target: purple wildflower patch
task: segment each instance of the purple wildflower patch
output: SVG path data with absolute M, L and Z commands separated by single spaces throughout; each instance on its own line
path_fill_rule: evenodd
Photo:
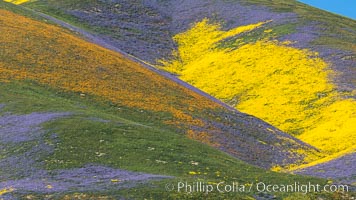
M 23 142 L 34 140 L 40 138 L 43 133 L 39 125 L 43 123 L 51 120 L 69 115 L 69 113 L 33 113 L 25 115 L 5 115 L 0 117 L 0 142 L 8 143 L 10 142 L 14 143 Z
M 320 37 L 320 31 L 317 27 L 317 24 L 313 23 L 310 24 L 305 26 L 299 27 L 296 28 L 296 32 L 286 35 L 281 36 L 279 39 L 281 41 L 291 41 L 295 43 L 290 46 L 292 46 L 298 48 L 309 48 L 311 42 Z
M 344 156 L 340 158 L 329 161 L 329 162 L 310 167 L 296 171 L 295 173 L 313 176 L 325 178 L 330 178 L 336 180 L 336 181 L 341 183 L 352 184 L 356 182 L 356 153 L 352 153 Z
M 116 189 L 134 187 L 136 184 L 155 179 L 170 178 L 172 177 L 166 176 L 148 174 L 133 172 L 96 165 L 87 165 L 86 167 L 80 168 L 61 170 L 45 171 L 47 170 L 39 170 L 32 174 L 31 176 L 20 179 L 0 182 L 0 188 L 5 188 L 12 187 L 19 191 L 25 192 L 51 193 L 56 192 L 67 192 L 74 191 L 78 192 L 91 191 L 100 191 L 112 189 Z
M 0 117 L 0 148 L 4 158 L 0 160 L 0 180 L 6 180 L 18 177 L 25 177 L 30 175 L 37 171 L 37 169 L 43 165 L 41 162 L 36 162 L 42 157 L 48 155 L 53 152 L 53 148 L 44 142 L 43 136 L 47 131 L 42 130 L 40 126 L 42 123 L 70 115 L 70 113 L 34 113 L 23 115 L 12 115 L 8 113 Z
M 53 151 L 52 147 L 44 143 L 44 141 L 40 141 L 36 144 L 32 144 L 27 145 L 18 143 L 15 145 L 3 145 L 2 149 L 21 149 L 25 152 L 19 153 L 10 152 L 13 155 L 8 155 L 4 158 L 0 160 L 0 180 L 7 180 L 27 177 L 37 173 L 38 169 L 44 167 L 44 163 L 40 161 L 42 156 L 43 157 L 50 155 Z
M 290 41 L 294 42 L 291 46 L 298 48 L 306 48 L 319 53 L 319 56 L 325 60 L 330 64 L 331 69 L 337 72 L 335 77 L 330 77 L 337 86 L 339 90 L 343 92 L 347 92 L 351 93 L 356 87 L 353 83 L 354 83 L 354 78 L 356 75 L 354 68 L 356 65 L 356 61 L 354 53 L 343 50 L 338 49 L 329 47 L 330 46 L 311 44 L 316 40 L 321 37 L 331 37 L 338 38 L 334 35 L 327 34 L 321 24 L 314 23 L 310 23 L 310 24 L 302 27 L 298 27 L 295 33 L 293 33 L 280 37 L 279 40 L 284 41 Z M 356 96 L 351 97 L 356 99 Z
M 115 0 L 110 1 L 103 1 L 96 4 L 83 7 L 76 7 L 69 10 L 64 10 L 67 14 L 71 15 L 81 22 L 97 28 L 97 30 L 106 30 L 101 33 L 101 38 L 106 42 L 126 52 L 146 61 L 155 63 L 157 59 L 167 58 L 171 56 L 171 51 L 176 48 L 172 37 L 176 34 L 187 30 L 192 23 L 200 21 L 204 18 L 215 20 L 223 23 L 225 29 L 235 28 L 234 27 L 273 19 L 273 24 L 293 23 L 297 21 L 297 14 L 289 12 L 282 13 L 273 12 L 268 8 L 263 6 L 249 5 L 242 5 L 237 2 L 196 0 L 168 1 L 163 1 Z
M 218 1 L 212 1 L 198 0 L 194 1 L 188 0 L 183 1 L 170 1 L 170 5 L 165 7 L 164 9 L 168 9 L 171 14 L 172 18 L 172 22 L 171 31 L 175 34 L 179 33 L 188 29 L 191 23 L 200 21 L 204 18 L 214 19 L 223 21 L 225 29 L 229 29 L 234 28 L 238 26 L 261 22 L 273 19 L 273 23 L 277 24 L 281 24 L 285 22 L 291 23 L 297 21 L 297 15 L 294 13 L 279 13 L 273 12 L 266 7 L 253 5 L 242 5 L 235 1 L 234 2 Z
M 356 90 L 356 85 L 354 84 L 356 75 L 355 67 L 356 65 L 356 61 L 355 56 L 353 52 L 350 52 L 339 50 L 335 48 L 329 48 L 322 46 L 318 46 L 320 47 L 317 47 L 316 51 L 320 53 L 320 56 L 330 63 L 330 67 L 337 73 L 334 77 L 331 77 L 333 82 L 337 85 L 338 89 L 342 92 L 345 92 L 352 93 L 352 91 Z M 350 96 L 348 97 L 355 98 L 356 100 L 356 96 Z
M 133 172 L 96 165 L 87 165 L 82 168 L 59 170 L 44 170 L 45 165 L 43 158 L 48 156 L 54 152 L 53 145 L 47 143 L 43 137 L 51 132 L 41 129 L 40 125 L 45 122 L 63 117 L 69 116 L 71 113 L 32 113 L 25 115 L 13 115 L 7 114 L 0 117 L 0 151 L 3 157 L 0 161 L 0 188 L 14 188 L 17 193 L 49 193 L 79 191 L 100 191 L 112 189 L 127 188 L 133 187 L 137 184 L 154 179 L 171 178 L 167 176 L 156 175 Z M 54 133 L 48 136 L 50 140 L 58 142 L 58 136 Z M 5 199 L 16 199 L 10 192 L 1 197 Z M 108 121 L 96 118 L 91 119 L 103 122 L 108 122 Z
M 198 132 L 206 132 L 214 139 L 211 139 L 221 145 L 219 148 L 223 151 L 228 153 L 250 164 L 258 166 L 263 168 L 268 169 L 276 165 L 283 166 L 287 166 L 291 164 L 299 163 L 303 163 L 304 156 L 296 153 L 298 149 L 313 152 L 317 150 L 315 148 L 281 131 L 267 123 L 254 117 L 238 112 L 233 113 L 221 113 L 212 118 L 220 118 L 220 121 L 210 120 L 212 121 L 204 120 L 207 126 L 203 128 L 199 127 L 192 127 L 192 129 Z M 217 127 L 212 131 L 210 127 Z

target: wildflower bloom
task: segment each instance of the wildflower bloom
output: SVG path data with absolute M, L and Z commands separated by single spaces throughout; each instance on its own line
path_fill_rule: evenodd
M 14 191 L 14 188 L 10 187 L 8 188 L 0 189 L 0 196 L 7 193 Z
M 274 40 L 263 39 L 263 35 L 274 31 L 270 29 L 261 34 L 261 38 L 253 42 L 246 43 L 239 40 L 239 34 L 257 29 L 265 24 L 265 22 L 238 27 L 227 31 L 222 31 L 219 24 L 210 22 L 206 18 L 200 22 L 193 24 L 191 28 L 185 32 L 177 34 L 174 38 L 178 45 L 178 49 L 173 52 L 174 60 L 162 60 L 162 68 L 166 70 L 179 75 L 181 79 L 226 102 L 237 102 L 231 104 L 241 111 L 256 116 L 286 132 L 291 134 L 321 150 L 325 159 L 318 162 L 325 162 L 356 150 L 356 100 L 345 98 L 337 91 L 335 85 L 328 79 L 335 73 L 329 69 L 329 64 L 320 58 L 318 53 L 305 49 L 300 49 L 290 46 L 291 43 L 287 41 L 281 42 Z M 305 161 L 310 162 L 317 159 L 312 156 Z M 228 39 L 232 44 L 228 47 L 224 42 Z M 299 150 L 300 155 L 305 153 Z M 192 137 L 196 136 L 192 133 Z

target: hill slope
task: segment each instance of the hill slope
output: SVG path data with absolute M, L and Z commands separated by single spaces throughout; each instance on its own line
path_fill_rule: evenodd
M 104 195 L 114 197 L 155 198 L 184 197 L 185 193 L 163 192 L 167 179 L 175 177 L 174 182 L 184 179 L 192 182 L 198 178 L 208 181 L 236 181 L 247 184 L 257 180 L 290 184 L 295 181 L 306 182 L 310 181 L 322 183 L 322 180 L 270 172 L 251 166 L 216 149 L 220 149 L 234 156 L 252 164 L 268 168 L 274 165 L 286 165 L 303 160 L 303 155 L 297 153 L 301 150 L 315 152 L 312 148 L 265 123 L 251 116 L 229 110 L 214 102 L 118 54 L 78 38 L 67 30 L 37 21 L 3 9 L 15 10 L 19 13 L 26 12 L 10 5 L 0 2 L 1 43 L 0 82 L 0 94 L 1 172 L 0 188 L 7 188 L 4 198 L 78 198 L 74 192 L 80 192 L 86 198 L 98 198 Z M 225 194 L 239 197 L 256 195 L 255 191 L 242 194 Z M 88 179 L 96 173 L 97 179 Z M 161 181 L 149 183 L 153 179 Z M 72 174 L 81 174 L 77 178 Z
M 294 1 L 239 0 L 233 1 L 155 1 L 60 1 L 42 0 L 34 2 L 29 1 L 23 5 L 43 11 L 98 33 L 104 38 L 125 51 L 144 60 L 154 63 L 163 59 L 167 70 L 180 75 L 182 79 L 237 108 L 242 111 L 256 116 L 318 148 L 324 152 L 324 159 L 314 163 L 323 162 L 355 151 L 354 109 L 355 87 L 355 45 L 356 21 L 319 10 Z M 234 28 L 263 22 L 269 22 L 260 27 L 241 34 L 234 34 L 218 39 L 224 30 L 227 34 Z M 206 37 L 194 34 L 194 30 L 199 31 L 205 30 Z M 253 65 L 257 70 L 245 69 L 236 67 Z M 236 54 L 243 54 L 251 57 L 236 58 Z M 260 78 L 251 81 L 246 77 L 250 76 Z M 184 57 L 183 52 L 187 55 L 196 55 L 190 58 Z M 204 43 L 206 52 L 199 49 Z M 318 160 L 312 155 L 309 160 Z M 220 68 L 228 65 L 233 68 Z M 279 52 L 282 54 L 275 54 L 271 52 Z M 194 63 L 200 67 L 194 68 Z M 218 74 L 216 69 L 222 69 Z M 206 72 L 202 77 L 201 71 Z M 220 83 L 209 84 L 215 81 Z M 276 60 L 271 62 L 273 56 Z M 204 63 L 198 62 L 204 59 Z
M 295 152 L 299 149 L 313 150 L 309 147 L 263 122 L 247 115 L 225 109 L 220 105 L 165 78 L 113 52 L 83 41 L 53 26 L 48 26 L 19 16 L 17 25 L 8 25 L 3 29 L 2 34 L 6 35 L 2 54 L 3 58 L 2 67 L 2 80 L 7 81 L 12 80 L 32 80 L 39 83 L 84 95 L 92 95 L 97 96 L 107 101 L 111 101 L 117 106 L 126 106 L 155 113 L 159 116 L 152 115 L 153 119 L 168 125 L 172 125 L 179 131 L 185 133 L 189 136 L 233 154 L 246 161 L 265 167 L 270 167 L 276 164 L 293 163 L 297 157 L 303 157 Z M 260 153 L 254 155 L 242 153 L 239 151 L 254 152 L 255 147 L 258 153 L 264 151 L 266 160 L 257 159 Z M 22 26 L 27 27 L 26 34 L 10 34 Z M 4 23 L 14 23 L 9 20 L 16 16 L 8 13 L 3 15 Z M 288 152 L 283 151 L 285 147 L 296 148 Z M 280 149 L 275 149 L 275 144 L 282 144 Z M 42 32 L 38 32 L 40 26 Z M 243 137 L 239 139 L 239 133 Z M 245 141 L 249 141 L 247 146 Z

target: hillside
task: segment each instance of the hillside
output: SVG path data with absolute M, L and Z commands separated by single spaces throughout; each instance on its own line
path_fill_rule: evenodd
M 153 119 L 174 127 L 177 131 L 188 134 L 189 137 L 194 138 L 233 154 L 240 154 L 239 151 L 254 152 L 257 147 L 256 155 L 241 154 L 239 158 L 258 166 L 269 167 L 279 164 L 283 165 L 293 162 L 301 156 L 293 152 L 302 149 L 313 152 L 313 149 L 274 128 L 262 121 L 244 114 L 224 108 L 213 99 L 208 99 L 156 73 L 113 52 L 84 41 L 71 35 L 67 31 L 51 26 L 46 26 L 26 18 L 18 18 L 24 20 L 23 25 L 19 19 L 16 26 L 11 25 L 1 33 L 7 36 L 4 42 L 2 72 L 4 81 L 15 80 L 31 80 L 41 84 L 77 93 L 82 96 L 94 95 L 101 99 L 113 102 L 117 107 L 126 106 L 159 114 L 157 116 L 153 115 Z M 10 34 L 22 26 L 27 27 L 26 34 Z M 257 159 L 263 150 L 265 159 Z M 243 138 L 232 139 L 240 133 Z M 289 147 L 291 151 L 287 152 L 281 151 Z M 276 148 L 274 144 L 280 144 L 280 149 Z M 35 24 L 32 26 L 24 26 L 27 24 Z M 43 32 L 38 32 L 38 26 Z M 16 57 L 10 56 L 15 52 Z M 35 66 L 30 69 L 26 66 Z M 10 24 L 11 15 L 8 21 Z M 286 154 L 279 158 L 282 154 Z
M 253 115 L 321 150 L 324 158 L 320 160 L 312 154 L 306 161 L 314 165 L 355 152 L 355 92 L 355 45 L 356 21 L 316 9 L 295 1 L 238 0 L 234 1 L 119 1 L 62 1 L 42 0 L 33 2 L 29 1 L 21 5 L 42 11 L 99 34 L 106 40 L 128 53 L 178 75 L 182 79 L 243 112 Z M 252 81 L 249 77 L 254 77 Z
M 48 23 L 40 16 L 12 5 L 0 1 L 0 58 L 0 144 L 0 196 L 5 199 L 24 198 L 41 199 L 45 198 L 56 199 L 131 198 L 140 199 L 193 198 L 204 197 L 203 193 L 191 194 L 165 191 L 165 185 L 183 180 L 192 182 L 198 179 L 208 181 L 214 184 L 222 180 L 228 182 L 235 181 L 245 184 L 261 181 L 278 184 L 292 184 L 296 181 L 303 183 L 311 182 L 325 184 L 326 180 L 266 171 L 253 165 L 268 168 L 278 165 L 285 166 L 304 161 L 305 152 L 316 154 L 315 149 L 262 121 L 252 116 L 228 109 L 214 99 L 210 99 L 179 84 L 120 54 L 81 39 L 70 31 Z M 255 190 L 240 194 L 230 193 L 224 194 L 226 198 L 246 198 L 250 196 L 270 198 L 273 194 L 283 198 L 289 193 L 259 194 Z M 211 198 L 223 195 L 221 193 L 209 194 Z

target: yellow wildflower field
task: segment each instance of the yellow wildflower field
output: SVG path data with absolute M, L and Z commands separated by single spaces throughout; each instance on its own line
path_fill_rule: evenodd
M 29 0 L 3 0 L 6 2 L 12 3 L 17 5 L 25 3 L 31 1 Z
M 265 22 L 238 27 L 224 32 L 220 25 L 204 20 L 195 24 L 187 31 L 176 35 L 174 39 L 178 45 L 178 49 L 173 54 L 176 59 L 160 61 L 163 69 L 179 75 L 181 79 L 226 102 L 243 112 L 256 116 L 286 132 L 321 150 L 325 161 L 355 151 L 356 143 L 356 100 L 344 98 L 337 90 L 331 79 L 336 74 L 329 67 L 328 63 L 318 57 L 318 53 L 305 49 L 300 49 L 290 46 L 288 42 L 281 42 L 269 39 L 262 39 L 252 42 L 243 42 L 238 38 L 239 34 L 263 27 Z M 235 44 L 231 47 L 225 47 L 220 44 L 230 37 L 234 37 Z M 308 163 L 316 159 L 308 157 Z M 263 33 L 269 33 L 274 31 L 269 29 Z

